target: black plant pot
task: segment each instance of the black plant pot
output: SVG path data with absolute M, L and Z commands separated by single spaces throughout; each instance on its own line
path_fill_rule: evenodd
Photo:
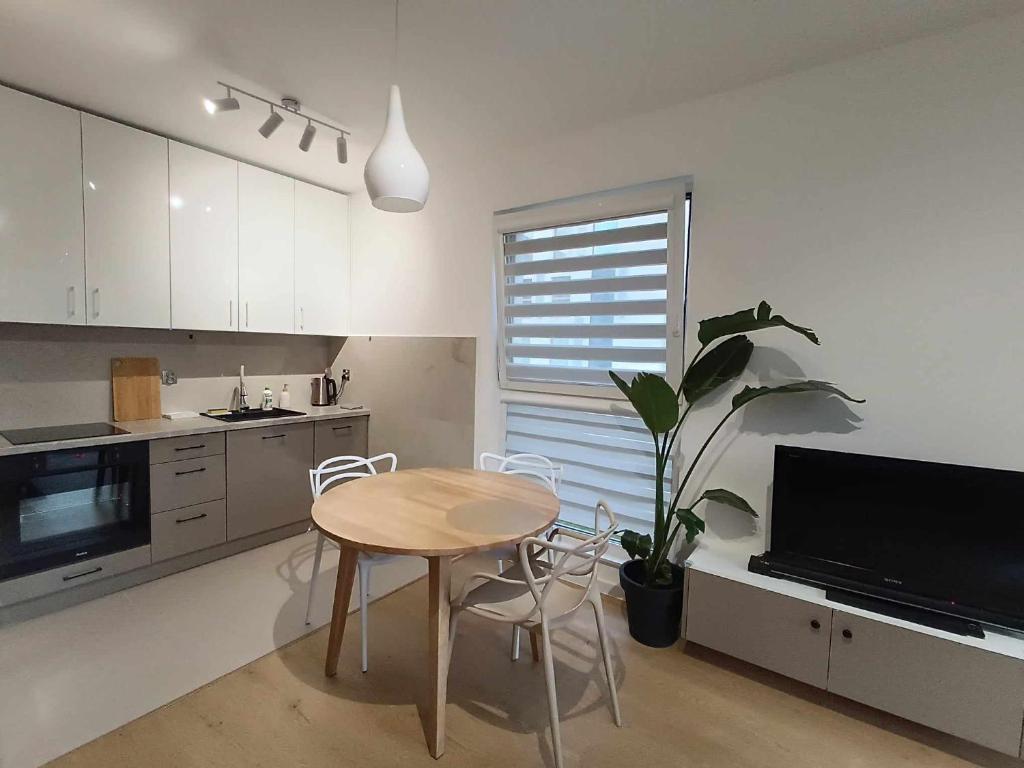
M 659 587 L 648 587 L 643 584 L 646 573 L 645 562 L 641 560 L 632 560 L 622 564 L 619 570 L 621 586 L 625 594 L 629 631 L 633 638 L 644 645 L 661 648 L 673 645 L 680 635 L 683 598 L 684 570 L 671 563 L 673 579 L 671 585 Z

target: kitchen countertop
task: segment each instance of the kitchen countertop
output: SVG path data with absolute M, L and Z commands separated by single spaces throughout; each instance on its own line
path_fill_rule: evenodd
M 285 424 L 364 416 L 369 415 L 370 409 L 363 407 L 351 409 L 340 406 L 308 406 L 291 410 L 304 411 L 303 415 L 276 418 L 238 423 L 229 423 L 203 416 L 178 420 L 156 419 L 110 423 L 128 432 L 123 434 L 19 445 L 13 445 L 0 435 L 0 457 L 4 456 L 54 450 L 201 434 L 269 426 L 273 424 Z

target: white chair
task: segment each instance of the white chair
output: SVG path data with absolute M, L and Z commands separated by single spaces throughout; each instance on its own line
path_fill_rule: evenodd
M 325 460 L 316 468 L 309 471 L 311 488 L 314 499 L 318 499 L 327 488 L 337 482 L 372 476 L 379 473 L 376 464 L 383 462 L 391 462 L 383 471 L 394 472 L 397 466 L 397 456 L 391 452 L 370 458 L 354 456 L 340 456 Z M 368 628 L 367 609 L 370 586 L 370 575 L 373 567 L 395 559 L 400 556 L 364 552 L 360 552 L 357 560 L 361 634 L 361 666 L 364 673 L 368 668 Z M 325 542 L 335 543 L 318 531 L 318 535 L 309 590 L 305 623 L 310 625 L 310 615 Z
M 557 768 L 562 766 L 559 720 L 550 633 L 553 626 L 566 620 L 585 604 L 589 604 L 594 612 L 615 724 L 621 727 L 621 718 L 607 638 L 601 598 L 596 579 L 598 563 L 606 551 L 617 526 L 616 518 L 603 500 L 597 503 L 598 517 L 603 513 L 608 519 L 608 526 L 590 537 L 563 529 L 559 535 L 577 539 L 579 543 L 568 545 L 533 536 L 519 544 L 520 557 L 514 565 L 499 575 L 481 572 L 472 575 L 457 598 L 452 601 L 449 656 L 454 645 L 458 618 L 465 611 L 491 620 L 508 623 L 532 632 L 539 630 L 542 638 L 542 652 L 547 690 L 553 751 Z M 570 584 L 563 580 L 567 576 L 575 577 L 577 584 Z M 551 555 L 552 562 L 541 560 L 541 554 Z M 582 591 L 577 583 L 582 578 L 587 581 Z
M 563 466 L 554 464 L 550 459 L 538 454 L 522 453 L 506 456 L 488 452 L 482 452 L 479 458 L 479 465 L 481 470 L 524 476 L 538 481 L 550 489 L 553 494 L 558 498 L 561 481 L 564 473 Z M 498 559 L 498 568 L 500 572 L 506 561 L 515 560 L 517 556 L 515 544 L 493 550 Z M 511 660 L 517 661 L 520 654 L 520 630 L 517 625 L 513 630 Z

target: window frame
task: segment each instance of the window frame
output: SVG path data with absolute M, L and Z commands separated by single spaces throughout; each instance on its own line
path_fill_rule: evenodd
M 609 381 L 608 385 L 573 383 L 509 381 L 507 367 L 506 279 L 504 245 L 505 235 L 526 230 L 569 225 L 602 219 L 664 211 L 668 213 L 666 320 L 666 376 L 669 381 L 680 381 L 683 370 L 683 341 L 688 223 L 685 218 L 687 198 L 692 196 L 693 185 L 690 176 L 670 179 L 571 197 L 495 212 L 493 216 L 493 228 L 495 268 L 495 305 L 497 320 L 498 383 L 501 390 L 624 401 L 622 393 Z

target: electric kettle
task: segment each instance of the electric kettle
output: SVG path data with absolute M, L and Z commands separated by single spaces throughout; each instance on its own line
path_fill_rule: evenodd
M 330 377 L 330 369 L 326 369 L 323 377 L 315 377 L 311 379 L 311 405 L 316 406 L 321 406 L 336 405 L 338 400 L 338 390 L 336 381 Z

